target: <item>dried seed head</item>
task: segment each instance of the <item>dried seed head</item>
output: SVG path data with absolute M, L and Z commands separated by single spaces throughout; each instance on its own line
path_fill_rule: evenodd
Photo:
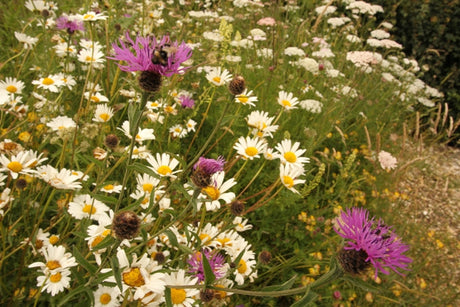
M 162 264 L 164 263 L 166 258 L 164 254 L 161 252 L 157 252 L 154 257 L 154 260 L 158 262 L 158 264 Z
M 112 222 L 112 230 L 115 235 L 115 237 L 121 240 L 126 239 L 131 239 L 135 237 L 139 233 L 140 227 L 140 220 L 136 213 L 129 211 L 123 211 L 125 212 L 120 212 L 115 215 Z
M 162 81 L 162 77 L 159 73 L 152 71 L 142 71 L 139 77 L 139 86 L 144 90 L 148 92 L 156 92 L 160 89 Z
M 204 188 L 208 187 L 211 183 L 211 177 L 208 173 L 201 169 L 197 169 L 192 172 L 191 177 L 192 182 L 198 187 L 200 188 Z
M 15 183 L 16 188 L 20 190 L 22 190 L 26 188 L 27 187 L 27 183 L 26 179 L 22 178 L 18 178 Z
M 245 88 L 246 88 L 245 79 L 241 76 L 235 76 L 230 82 L 228 86 L 230 93 L 236 96 L 237 95 L 239 95 L 244 92 Z

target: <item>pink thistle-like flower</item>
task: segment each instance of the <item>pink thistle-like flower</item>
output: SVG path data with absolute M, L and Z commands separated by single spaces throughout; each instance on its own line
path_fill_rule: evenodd
M 224 256 L 218 253 L 214 253 L 209 250 L 205 249 L 200 252 L 196 252 L 189 258 L 187 262 L 190 266 L 189 273 L 193 274 L 198 278 L 198 282 L 201 282 L 205 280 L 204 270 L 203 265 L 202 257 L 205 256 L 209 263 L 213 273 L 216 279 L 218 279 L 224 276 L 225 272 L 222 271 L 225 261 Z
M 196 186 L 201 188 L 205 188 L 211 184 L 211 179 L 212 175 L 218 172 L 223 171 L 223 169 L 225 162 L 224 158 L 221 155 L 217 160 L 200 157 L 198 161 L 194 164 L 192 173 L 191 177 L 192 181 Z
M 113 42 L 112 46 L 115 52 L 114 56 L 107 58 L 120 61 L 125 61 L 126 65 L 117 64 L 121 70 L 130 72 L 137 71 L 148 71 L 156 73 L 160 75 L 169 77 L 175 74 L 183 74 L 187 68 L 181 67 L 182 63 L 190 58 L 192 54 L 191 48 L 187 46 L 185 42 L 179 43 L 176 41 L 172 43 L 168 35 L 164 36 L 159 40 L 153 35 L 145 37 L 137 36 L 134 42 L 127 31 L 125 34 L 125 40 L 119 39 L 119 45 Z M 162 58 L 162 63 L 154 63 L 154 56 L 159 56 L 156 54 L 161 54 Z
M 369 213 L 366 209 L 360 208 L 352 208 L 342 212 L 340 216 L 336 221 L 337 223 L 334 229 L 339 235 L 347 240 L 342 253 L 339 256 L 339 260 L 344 270 L 351 273 L 359 273 L 368 267 L 368 264 L 372 264 L 375 269 L 375 278 L 377 278 L 378 271 L 388 275 L 390 269 L 401 275 L 398 269 L 408 270 L 407 265 L 412 262 L 412 259 L 402 254 L 409 250 L 409 246 L 402 243 L 401 239 L 391 230 L 391 227 L 386 226 L 381 219 L 375 222 L 374 218 L 369 219 Z
M 69 34 L 73 34 L 76 31 L 84 31 L 85 29 L 82 21 L 77 20 L 70 18 L 65 15 L 63 15 L 56 19 L 56 28 L 60 30 L 66 30 Z
M 192 98 L 185 95 L 183 95 L 179 97 L 180 102 L 182 107 L 185 108 L 193 108 L 195 104 L 195 102 Z

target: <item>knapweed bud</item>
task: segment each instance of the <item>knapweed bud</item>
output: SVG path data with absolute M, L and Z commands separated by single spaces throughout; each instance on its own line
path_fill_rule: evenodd
M 115 237 L 121 240 L 134 238 L 139 233 L 140 227 L 140 220 L 136 213 L 129 211 L 124 211 L 116 214 L 113 219 L 112 224 L 112 230 L 115 235 Z
M 106 136 L 105 142 L 104 142 L 107 147 L 111 149 L 115 149 L 118 145 L 119 143 L 119 139 L 116 135 L 112 134 L 110 134 Z
M 245 206 L 244 203 L 238 200 L 234 200 L 230 205 L 230 210 L 232 214 L 237 216 L 241 215 L 244 211 L 245 210 Z
M 214 290 L 210 289 L 205 289 L 200 291 L 200 298 L 203 303 L 206 303 L 211 301 L 214 297 Z
M 18 178 L 15 183 L 16 188 L 20 190 L 22 190 L 26 188 L 27 187 L 27 183 L 26 179 L 22 178 Z
M 150 71 L 146 70 L 147 71 L 142 71 L 139 77 L 139 86 L 144 90 L 148 92 L 156 92 L 160 89 L 162 82 L 162 76 L 158 73 L 154 71 Z
M 155 252 L 154 260 L 158 262 L 158 264 L 163 264 L 165 262 L 166 258 L 163 252 L 157 252 L 156 254 Z
M 272 257 L 271 253 L 269 251 L 263 250 L 265 251 L 260 252 L 259 256 L 258 256 L 260 263 L 264 264 L 265 265 L 269 263 L 271 261 Z
M 237 76 L 231 80 L 228 86 L 230 93 L 236 96 L 237 95 L 239 95 L 244 92 L 245 88 L 246 88 L 245 79 L 241 76 Z

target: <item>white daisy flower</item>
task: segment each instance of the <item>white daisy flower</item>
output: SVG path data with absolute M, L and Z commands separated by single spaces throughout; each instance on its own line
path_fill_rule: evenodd
M 194 298 L 199 296 L 199 290 L 192 288 L 186 289 L 178 288 L 174 288 L 174 285 L 195 285 L 199 282 L 197 277 L 193 278 L 185 275 L 185 270 L 180 270 L 177 272 L 172 272 L 166 275 L 165 276 L 165 283 L 170 287 L 172 307 L 189 307 L 196 306 L 197 304 Z
M 300 176 L 304 174 L 304 169 L 300 167 L 291 165 L 287 165 L 281 164 L 280 167 L 280 179 L 284 186 L 293 192 L 299 194 L 299 192 L 293 187 L 296 185 L 305 183 L 305 179 L 296 179 Z
M 38 38 L 35 38 L 27 35 L 23 33 L 17 32 L 15 30 L 14 34 L 16 38 L 19 42 L 24 43 L 24 48 L 26 49 L 30 49 L 38 42 Z
M 57 246 L 52 245 L 48 245 L 43 251 L 43 256 L 45 257 L 46 263 L 42 262 L 34 262 L 27 267 L 31 268 L 38 267 L 46 274 L 51 272 L 52 273 L 70 268 L 78 265 L 78 264 L 72 254 L 68 252 L 66 253 L 65 247 L 61 245 Z
M 79 53 L 77 58 L 81 63 L 89 65 L 92 64 L 96 68 L 102 68 L 102 65 L 99 65 L 105 62 L 105 56 L 103 52 L 97 49 L 81 49 Z
M 235 96 L 235 102 L 245 105 L 247 105 L 255 107 L 254 101 L 255 102 L 259 101 L 257 100 L 259 99 L 255 96 L 251 96 L 253 95 L 253 90 L 249 91 L 246 89 L 240 94 Z
M 226 84 L 230 81 L 232 80 L 232 75 L 228 72 L 227 68 L 222 71 L 222 67 L 216 67 L 212 69 L 207 73 L 206 78 L 209 82 L 217 86 L 221 86 Z
M 94 307 L 115 307 L 120 306 L 121 302 L 120 294 L 121 294 L 119 289 L 117 286 L 113 287 L 103 286 L 104 285 L 99 285 L 97 290 L 93 292 L 94 298 Z
M 113 193 L 120 193 L 122 189 L 122 185 L 106 184 L 108 185 L 103 186 L 100 190 L 100 191 L 105 192 L 110 194 Z
M 221 200 L 225 204 L 230 203 L 235 197 L 235 193 L 231 192 L 227 192 L 230 188 L 234 186 L 237 182 L 232 178 L 224 182 L 225 173 L 222 171 L 216 173 L 212 175 L 211 179 L 212 185 L 206 187 L 201 190 L 201 193 L 198 197 L 199 202 L 197 206 L 198 210 L 200 210 L 203 201 L 205 204 L 207 211 L 215 211 L 221 208 Z
M 38 88 L 42 88 L 50 91 L 51 92 L 55 92 L 55 93 L 59 92 L 59 88 L 64 85 L 64 84 L 60 78 L 55 76 L 56 75 L 48 75 L 50 76 L 40 78 L 39 80 L 35 80 L 31 83 L 38 86 Z
M 72 128 L 76 127 L 76 124 L 74 120 L 66 116 L 58 116 L 46 124 L 46 126 L 50 127 L 53 131 L 58 131 L 64 129 Z
M 174 137 L 184 138 L 188 133 L 187 129 L 184 129 L 183 125 L 177 124 L 169 128 L 169 131 L 172 136 L 172 137 L 176 138 Z
M 248 249 L 245 251 L 240 259 L 238 264 L 236 264 L 236 268 L 233 273 L 235 276 L 235 282 L 239 285 L 243 285 L 246 278 L 249 278 L 250 282 L 253 282 L 255 278 L 257 278 L 256 262 L 254 253 Z M 232 256 L 232 261 L 235 261 L 239 254 Z
M 23 90 L 25 86 L 24 82 L 21 81 L 11 77 L 6 77 L 4 81 L 0 81 L 0 91 L 4 91 L 9 94 L 14 94 L 14 95 L 18 94 L 22 94 L 22 90 Z
M 15 199 L 10 194 L 12 189 L 6 188 L 0 193 L 0 217 L 4 215 L 4 213 L 3 208 Z M 5 176 L 4 178 L 6 178 Z
M 74 197 L 74 198 L 69 204 L 68 211 L 70 215 L 77 219 L 89 218 L 94 220 L 98 220 L 107 214 L 105 212 L 109 211 L 109 207 L 100 201 L 93 198 L 87 194 L 82 194 Z
M 60 57 L 72 56 L 73 57 L 77 55 L 77 50 L 76 46 L 72 45 L 68 45 L 68 43 L 66 42 L 61 42 L 54 46 L 53 47 L 55 50 L 57 56 Z
M 89 91 L 84 93 L 84 97 L 92 102 L 96 103 L 105 102 L 109 102 L 109 99 L 105 96 L 100 93 L 101 92 L 95 91 Z
M 255 158 L 259 158 L 260 154 L 264 152 L 266 149 L 267 145 L 265 141 L 265 140 L 257 138 L 245 137 L 241 136 L 236 143 L 233 148 L 238 151 L 236 153 L 245 159 L 249 159 L 251 160 Z
M 113 117 L 114 113 L 113 109 L 106 104 L 99 104 L 96 106 L 95 115 L 94 113 L 93 121 L 98 122 L 107 122 Z
M 297 98 L 293 96 L 293 94 L 289 92 L 281 91 L 279 93 L 278 100 L 278 104 L 279 104 L 286 110 L 294 109 L 298 103 L 299 102 Z
M 137 142 L 141 143 L 147 140 L 155 140 L 154 129 L 149 128 L 143 129 L 139 127 L 138 133 L 136 134 L 135 139 Z M 126 136 L 131 139 L 132 137 L 130 133 L 130 124 L 128 120 L 124 121 L 121 128 L 120 127 L 116 128 L 122 131 L 123 131 Z
M 246 224 L 248 223 L 248 219 L 242 219 L 244 218 L 240 216 L 236 216 L 232 222 L 235 226 L 235 230 L 239 232 L 241 232 L 252 229 L 253 227 L 254 226 L 250 224 Z
M 37 287 L 40 288 L 42 292 L 46 291 L 46 292 L 51 294 L 52 297 L 59 293 L 70 287 L 70 279 L 71 281 L 70 275 L 71 273 L 69 269 L 58 271 L 37 277 Z
M 152 166 L 149 168 L 162 177 L 167 177 L 176 178 L 175 174 L 181 171 L 182 170 L 178 170 L 174 171 L 175 168 L 179 165 L 179 161 L 176 159 L 171 157 L 169 154 L 165 153 L 159 154 L 161 153 L 157 153 L 155 157 L 147 158 L 147 162 Z
M 39 162 L 35 156 L 31 154 L 33 151 L 22 151 L 17 154 L 12 156 L 9 158 L 3 154 L 0 157 L 0 165 L 1 163 L 0 172 L 8 171 L 14 180 L 17 178 L 19 174 L 34 174 L 37 172 L 31 168 L 35 166 Z
M 105 20 L 109 17 L 107 16 L 102 13 L 97 13 L 93 11 L 89 11 L 86 13 L 78 16 L 80 17 L 82 21 L 90 21 Z
M 137 191 L 141 191 L 145 196 L 145 194 L 150 195 L 155 188 L 155 190 L 161 187 L 159 185 L 161 180 L 155 177 L 154 177 L 147 174 L 139 174 L 136 176 L 137 186 Z
M 189 119 L 186 124 L 186 128 L 188 132 L 195 131 L 196 124 L 197 124 L 193 119 Z
M 295 165 L 303 168 L 303 163 L 309 163 L 310 159 L 305 157 L 300 156 L 307 151 L 304 149 L 299 149 L 300 143 L 296 141 L 293 145 L 291 139 L 285 139 L 280 142 L 282 143 L 277 144 L 275 148 L 278 152 L 278 156 L 283 164 Z
M 74 190 L 83 188 L 80 181 L 82 177 L 76 174 L 72 171 L 64 168 L 59 171 L 53 167 L 49 165 L 45 165 L 37 168 L 37 172 L 40 178 L 49 184 L 57 189 L 65 189 Z
M 253 128 L 252 134 L 260 138 L 269 136 L 273 137 L 272 133 L 276 132 L 279 126 L 277 125 L 271 125 L 275 117 L 269 117 L 268 112 L 258 111 L 253 111 L 247 116 L 246 120 L 249 127 Z

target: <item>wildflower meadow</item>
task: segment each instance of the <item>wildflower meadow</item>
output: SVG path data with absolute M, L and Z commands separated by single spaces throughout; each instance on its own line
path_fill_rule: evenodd
M 395 216 L 408 197 L 394 186 L 407 166 L 399 163 L 405 148 L 415 141 L 447 139 L 453 135 L 456 127 L 443 100 L 443 94 L 417 78 L 422 71 L 416 60 L 404 56 L 401 44 L 391 39 L 391 23 L 378 21 L 385 14 L 381 6 L 354 0 L 321 1 L 207 0 L 52 1 L 20 0 L 11 5 L 1 4 L 0 103 L 0 306 L 351 306 L 418 305 L 420 288 L 414 281 L 422 266 L 405 239 L 410 227 Z

